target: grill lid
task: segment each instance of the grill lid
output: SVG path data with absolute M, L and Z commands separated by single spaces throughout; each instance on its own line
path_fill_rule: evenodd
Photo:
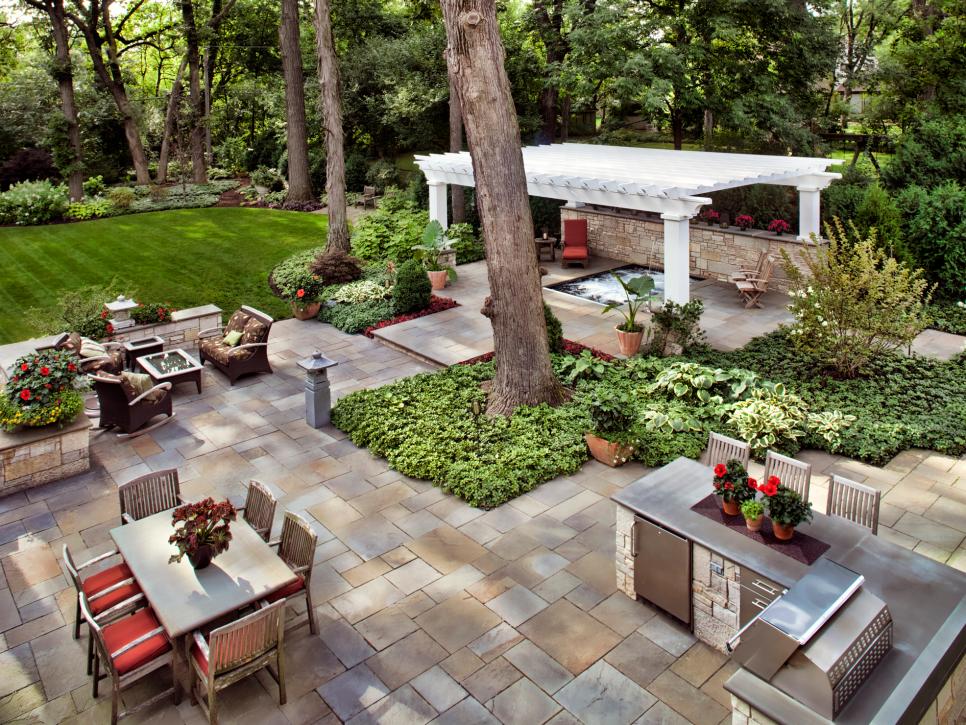
M 863 576 L 827 559 L 821 559 L 812 566 L 810 571 L 782 596 L 774 602 L 760 615 L 761 619 L 797 641 L 799 645 L 805 645 L 865 581 Z

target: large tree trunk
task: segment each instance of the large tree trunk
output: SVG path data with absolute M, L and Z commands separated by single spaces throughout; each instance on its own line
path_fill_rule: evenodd
M 328 215 L 328 233 L 326 251 L 350 251 L 350 242 L 347 221 L 344 146 L 338 64 L 333 38 L 329 0 L 315 0 L 315 18 L 321 110 L 325 128 L 327 177 L 326 184 Z
M 62 111 L 66 124 L 68 144 L 72 153 L 68 174 L 68 185 L 69 193 L 71 201 L 80 201 L 83 197 L 83 160 L 81 136 L 74 93 L 70 46 L 63 0 L 51 0 L 47 5 L 56 47 L 56 74 L 61 100 Z
M 463 125 L 458 93 L 451 79 L 449 85 L 449 152 L 460 153 L 463 149 Z M 456 184 L 450 184 L 451 218 L 453 223 L 462 223 L 466 220 L 465 197 L 464 187 Z
M 207 183 L 207 166 L 206 162 L 204 121 L 205 117 L 205 104 L 201 89 L 201 69 L 199 47 L 199 34 L 195 19 L 193 0 L 181 0 L 182 16 L 187 47 L 189 100 L 191 121 L 190 141 L 192 165 L 192 181 L 197 184 Z
M 510 415 L 519 405 L 559 404 L 564 392 L 551 367 L 538 265 L 532 237 L 533 232 L 517 117 L 504 64 L 505 53 L 500 36 L 494 0 L 441 0 L 448 41 L 446 54 L 450 75 L 459 95 L 468 145 L 472 156 L 479 212 L 487 255 L 490 293 L 481 312 L 492 321 L 496 368 L 488 403 L 489 414 Z
M 213 164 L 213 151 L 210 118 L 212 103 L 213 79 L 218 50 L 218 43 L 219 35 L 217 31 L 221 21 L 223 4 L 221 0 L 212 0 L 212 18 L 209 24 L 210 31 L 206 50 L 203 56 L 203 101 L 205 122 L 204 128 L 206 160 L 209 166 Z
M 281 0 L 281 22 L 279 27 L 280 47 L 285 87 L 286 115 L 286 139 L 288 162 L 288 200 L 300 202 L 310 201 L 314 198 L 309 170 L 306 122 L 304 99 L 304 85 L 299 26 L 299 0 Z
M 166 112 L 164 130 L 159 157 L 156 180 L 159 185 L 167 182 L 167 177 L 171 143 L 177 130 L 177 120 L 180 107 L 183 77 L 188 61 L 185 55 L 180 64 L 170 92 Z

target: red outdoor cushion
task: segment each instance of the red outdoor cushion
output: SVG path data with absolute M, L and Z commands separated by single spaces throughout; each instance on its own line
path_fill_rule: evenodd
M 150 608 L 144 608 L 133 614 L 103 628 L 103 635 L 108 652 L 112 654 L 127 644 L 159 627 L 159 622 Z M 171 645 L 166 635 L 162 632 L 141 643 L 114 660 L 114 665 L 119 674 L 125 674 L 147 663 L 171 649 Z
M 201 669 L 202 673 L 206 676 L 208 675 L 208 660 L 206 656 L 196 644 L 192 644 L 192 655 Z
M 580 246 L 585 246 L 588 240 L 587 219 L 568 219 L 564 221 L 564 227 L 563 234 L 565 246 L 575 245 Z
M 271 603 L 298 593 L 304 589 L 305 581 L 301 575 L 297 575 L 297 579 L 291 583 L 272 593 L 266 596 L 266 600 Z
M 131 571 L 125 563 L 121 563 L 90 575 L 82 583 L 82 589 L 87 597 L 119 582 L 132 577 Z
M 577 259 L 588 259 L 588 250 L 586 246 L 574 246 L 566 245 L 562 253 L 562 257 L 564 260 Z

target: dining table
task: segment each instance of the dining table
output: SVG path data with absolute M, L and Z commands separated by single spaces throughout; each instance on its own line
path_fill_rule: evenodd
M 206 568 L 195 570 L 186 556 L 179 562 L 168 562 L 171 556 L 178 553 L 176 546 L 168 541 L 174 530 L 172 519 L 173 508 L 110 530 L 110 535 L 166 633 L 174 645 L 178 670 L 188 675 L 188 657 L 194 631 L 256 603 L 271 593 L 295 581 L 297 577 L 270 546 L 242 519 L 231 523 L 232 538 L 228 549 L 215 557 Z

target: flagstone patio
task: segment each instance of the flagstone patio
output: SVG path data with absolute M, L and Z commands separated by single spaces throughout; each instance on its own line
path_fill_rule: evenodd
M 64 543 L 82 560 L 110 549 L 109 530 L 120 524 L 116 485 L 149 470 L 178 467 L 186 496 L 225 495 L 240 499 L 243 484 L 255 477 L 268 484 L 283 508 L 305 515 L 319 535 L 312 586 L 321 630 L 315 637 L 302 625 L 286 634 L 288 705 L 278 708 L 276 685 L 263 673 L 233 685 L 223 698 L 222 723 L 535 723 L 730 723 L 730 701 L 721 685 L 735 666 L 660 613 L 617 592 L 614 571 L 614 507 L 607 497 L 647 471 L 636 463 L 614 470 L 594 462 L 491 511 L 475 510 L 427 483 L 400 475 L 332 429 L 312 430 L 303 423 L 302 375 L 295 362 L 319 348 L 340 364 L 330 372 L 335 396 L 430 369 L 427 365 L 364 337 L 349 337 L 317 322 L 283 321 L 274 326 L 269 350 L 276 373 L 245 379 L 232 389 L 218 373 L 205 369 L 203 395 L 186 385 L 175 390 L 176 420 L 150 434 L 125 442 L 105 432 L 95 435 L 90 473 L 0 499 L 0 722 L 104 723 L 109 698 L 92 701 L 85 667 L 86 641 L 71 639 L 74 600 L 61 564 Z M 881 469 L 816 451 L 800 455 L 814 464 L 813 501 L 822 510 L 828 476 L 837 471 L 883 490 L 880 536 L 966 571 L 966 460 L 908 450 Z M 129 722 L 201 723 L 201 712 L 186 700 L 178 707 L 162 702 Z M 163 684 L 163 676 L 124 695 L 138 701 Z M 580 313 L 564 320 L 569 337 L 581 326 Z M 472 281 L 473 272 L 463 271 L 460 285 Z

